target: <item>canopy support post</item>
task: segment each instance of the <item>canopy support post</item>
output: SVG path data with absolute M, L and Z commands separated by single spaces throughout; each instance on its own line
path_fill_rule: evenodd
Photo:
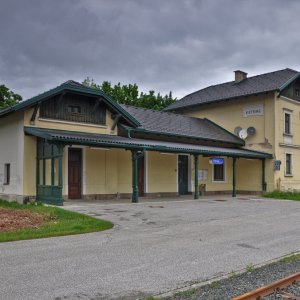
M 137 203 L 139 202 L 139 198 L 138 181 L 138 155 L 137 150 L 133 150 L 131 151 L 132 153 L 132 203 Z
M 265 178 L 265 158 L 263 158 L 262 161 L 262 190 L 263 194 L 265 191 L 266 193 L 267 185 Z
M 236 157 L 233 157 L 233 184 L 232 197 L 236 197 Z
M 198 154 L 195 154 L 194 157 L 194 183 L 195 187 L 194 185 L 195 190 L 194 191 L 194 199 L 199 199 L 199 194 L 198 177 L 198 169 L 199 165 L 198 167 L 199 158 Z

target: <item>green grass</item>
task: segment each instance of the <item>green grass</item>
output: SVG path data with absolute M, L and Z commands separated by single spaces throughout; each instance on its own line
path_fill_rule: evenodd
M 44 206 L 40 204 L 36 205 L 32 204 L 26 205 L 19 204 L 15 202 L 10 203 L 6 201 L 0 200 L 0 208 L 6 208 L 19 210 L 24 209 L 29 210 L 35 213 L 47 215 L 48 219 L 39 228 L 35 229 L 30 228 L 7 232 L 0 232 L 0 242 L 33 239 L 69 235 L 78 234 L 101 231 L 109 229 L 113 227 L 112 223 L 108 221 L 96 219 L 91 217 L 74 212 L 67 211 L 57 207 Z
M 246 272 L 250 273 L 254 271 L 255 269 L 253 264 L 250 264 L 246 266 Z
M 269 193 L 264 194 L 264 197 L 269 198 L 282 199 L 289 200 L 300 201 L 300 193 L 286 192 L 278 191 L 274 191 Z
M 293 254 L 289 256 L 285 257 L 282 259 L 281 258 L 281 262 L 288 263 L 300 260 L 300 253 L 296 254 Z

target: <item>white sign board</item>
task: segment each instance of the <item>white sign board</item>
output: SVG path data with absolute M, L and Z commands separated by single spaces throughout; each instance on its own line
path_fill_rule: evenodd
M 246 117 L 256 116 L 260 116 L 264 115 L 264 105 L 262 104 L 257 104 L 259 105 L 252 106 L 248 106 L 243 108 L 243 116 Z
M 208 176 L 208 170 L 206 169 L 202 169 L 204 170 L 198 170 L 198 180 L 206 181 Z

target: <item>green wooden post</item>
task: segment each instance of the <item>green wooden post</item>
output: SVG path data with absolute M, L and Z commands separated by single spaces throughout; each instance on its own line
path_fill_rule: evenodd
M 58 159 L 58 177 L 59 195 L 59 201 L 58 205 L 63 205 L 63 198 L 62 194 L 63 184 L 63 165 L 62 161 L 63 157 L 64 145 L 58 145 L 59 156 Z
M 233 184 L 232 197 L 236 197 L 236 157 L 233 157 Z
M 195 188 L 194 195 L 194 199 L 199 199 L 199 194 L 198 177 L 198 160 L 199 156 L 198 155 L 194 155 L 194 176 L 195 176 L 194 180 Z
M 265 178 L 265 158 L 263 158 L 262 161 L 262 191 L 265 192 L 266 192 L 266 186 L 267 186 Z
M 138 203 L 139 192 L 138 187 L 138 157 L 137 150 L 132 150 L 132 203 Z

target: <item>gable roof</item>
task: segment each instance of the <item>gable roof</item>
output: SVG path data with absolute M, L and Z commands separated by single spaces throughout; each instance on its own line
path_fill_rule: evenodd
M 235 144 L 244 145 L 244 141 L 235 135 L 222 128 L 211 121 L 206 119 L 195 118 L 173 113 L 134 107 L 132 106 L 122 105 L 123 108 L 136 119 L 138 120 L 141 125 L 133 130 L 135 132 L 144 132 L 156 134 L 176 136 L 222 142 Z
M 38 95 L 27 100 L 21 102 L 13 106 L 0 111 L 0 118 L 8 115 L 15 112 L 26 109 L 30 107 L 34 106 L 40 102 L 44 101 L 65 91 L 67 91 L 82 94 L 89 96 L 98 96 L 103 98 L 108 106 L 113 110 L 117 112 L 122 115 L 125 120 L 135 127 L 140 125 L 138 121 L 125 110 L 115 101 L 105 93 L 98 89 L 87 87 L 73 80 L 69 80 L 58 86 L 57 87 Z
M 267 92 L 276 91 L 280 92 L 300 76 L 300 72 L 287 68 L 282 70 L 263 74 L 247 78 L 239 82 L 232 81 L 216 85 L 213 85 L 197 91 L 186 96 L 164 109 L 167 111 L 170 110 L 174 110 L 197 105 L 203 105 L 222 101 L 234 98 Z

